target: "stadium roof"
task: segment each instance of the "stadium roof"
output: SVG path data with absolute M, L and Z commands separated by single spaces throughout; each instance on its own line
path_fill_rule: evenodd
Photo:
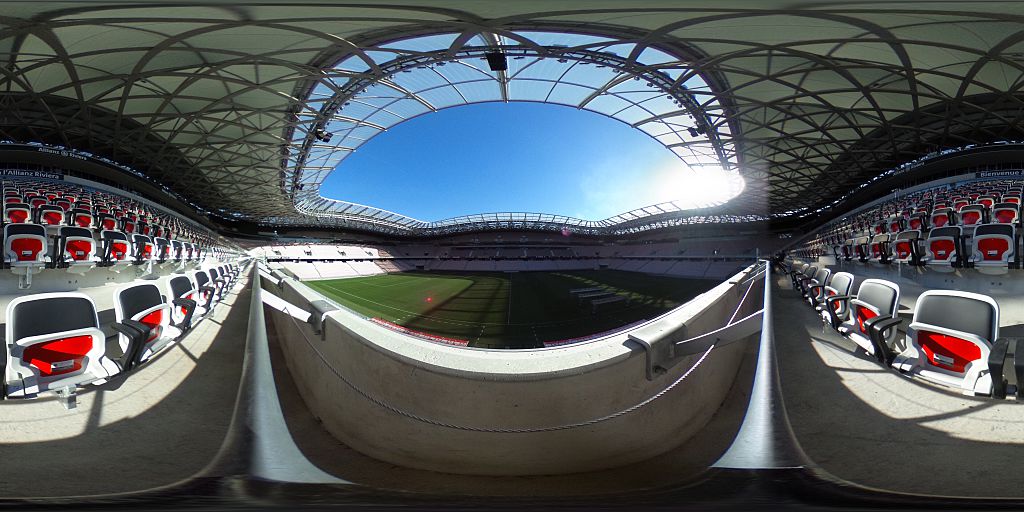
M 450 106 L 481 101 L 523 100 L 562 103 L 605 113 L 651 134 L 691 165 L 717 164 L 743 174 L 747 185 L 743 198 L 715 210 L 710 220 L 780 217 L 814 211 L 879 173 L 938 148 L 1022 137 L 1024 49 L 1024 5 L 1017 2 L 857 2 L 699 1 L 570 2 L 434 1 L 362 4 L 252 1 L 246 3 L 6 2 L 0 20 L 0 139 L 57 144 L 101 155 L 142 171 L 205 209 L 226 217 L 265 223 L 306 222 L 298 212 L 316 213 L 343 226 L 400 231 L 425 227 L 400 214 L 319 198 L 318 187 L 326 172 L 367 139 L 408 118 Z M 662 204 L 649 210 L 655 220 L 691 216 Z M 486 53 L 504 52 L 509 70 L 491 72 Z M 636 219 L 624 218 L 572 223 L 637 224 Z

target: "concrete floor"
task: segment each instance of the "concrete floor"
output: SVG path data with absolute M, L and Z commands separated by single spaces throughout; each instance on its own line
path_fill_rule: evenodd
M 746 352 L 737 378 L 723 406 L 700 433 L 665 454 L 641 463 L 605 471 L 567 475 L 524 477 L 480 477 L 441 473 L 400 467 L 365 456 L 340 442 L 324 429 L 307 408 L 298 392 L 274 334 L 273 320 L 268 316 L 268 334 L 276 384 L 289 431 L 298 447 L 313 464 L 329 474 L 353 483 L 379 489 L 438 494 L 500 496 L 563 496 L 603 494 L 676 485 L 697 478 L 724 453 L 735 436 L 747 407 L 756 359 L 756 343 L 751 343 Z
M 797 439 L 809 457 L 829 473 L 851 482 L 879 489 L 944 496 L 1001 497 L 1024 497 L 1019 474 L 1020 460 L 1024 459 L 1024 405 L 1015 401 L 968 397 L 941 387 L 903 376 L 880 366 L 862 352 L 854 351 L 855 345 L 829 329 L 823 332 L 819 318 L 790 286 L 787 277 L 776 280 L 773 314 L 779 368 L 786 407 Z M 903 286 L 903 306 L 913 305 L 917 297 Z
M 77 409 L 68 411 L 52 398 L 0 401 L 0 455 L 6 467 L 0 478 L 0 498 L 76 496 L 137 491 L 175 483 L 196 474 L 212 460 L 225 438 L 238 391 L 246 335 L 250 291 L 239 283 L 210 316 L 201 322 L 181 342 L 165 350 L 126 379 L 115 379 L 101 386 L 89 387 L 79 392 Z

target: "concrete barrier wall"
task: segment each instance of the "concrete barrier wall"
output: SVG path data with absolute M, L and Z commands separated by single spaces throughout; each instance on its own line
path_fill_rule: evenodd
M 367 455 L 401 466 L 451 473 L 494 475 L 537 475 L 590 471 L 643 461 L 674 448 L 701 430 L 720 406 L 735 379 L 744 347 L 743 341 L 714 349 L 697 369 L 673 389 L 644 407 L 611 419 L 561 430 L 559 426 L 586 422 L 630 408 L 667 388 L 695 364 L 701 354 L 685 357 L 649 382 L 645 376 L 645 351 L 623 333 L 580 344 L 546 349 L 503 351 L 450 347 L 412 338 L 371 323 L 344 309 L 327 314 L 322 336 L 286 314 L 267 307 L 290 370 L 309 409 L 337 439 Z M 723 327 L 732 316 L 748 287 L 735 284 L 739 275 L 659 318 L 665 327 L 665 341 L 685 339 Z M 310 301 L 324 298 L 290 277 L 276 286 L 265 280 L 263 288 L 308 311 Z M 755 282 L 736 319 L 761 308 L 763 279 Z

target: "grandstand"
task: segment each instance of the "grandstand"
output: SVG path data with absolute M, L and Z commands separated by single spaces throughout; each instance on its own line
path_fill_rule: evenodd
M 640 0 L 620 3 L 456 1 L 380 2 L 6 2 L 0 21 L 0 246 L 0 300 L 4 337 L 0 391 L 0 508 L 191 508 L 640 509 L 1022 509 L 1024 502 L 1016 461 L 1024 430 L 1024 141 L 1022 5 L 1012 2 L 787 3 Z M 604 116 L 664 147 L 671 162 L 709 182 L 687 191 L 700 200 L 672 199 L 591 219 L 542 211 L 473 211 L 421 219 L 409 200 L 392 207 L 329 194 L 324 180 L 337 169 L 348 194 L 350 156 L 407 121 L 448 109 L 493 102 L 553 104 Z M 439 134 L 446 156 L 470 144 L 495 159 L 532 147 L 481 144 L 472 130 Z M 415 190 L 423 204 L 459 207 L 474 195 L 453 190 L 433 198 L 381 167 L 389 187 Z M 639 187 L 671 187 L 631 177 L 632 161 L 613 170 Z M 569 162 L 579 133 L 551 143 Z M 558 188 L 567 204 L 587 202 L 588 193 Z

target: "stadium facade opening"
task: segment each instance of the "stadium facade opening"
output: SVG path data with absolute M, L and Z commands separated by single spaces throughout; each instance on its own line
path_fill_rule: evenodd
M 743 182 L 738 173 L 725 171 L 718 165 L 690 166 L 648 134 L 607 116 L 561 105 L 535 102 L 492 102 L 453 107 L 405 121 L 361 146 L 330 174 L 320 188 L 326 197 L 344 197 L 356 203 L 372 205 L 430 222 L 466 215 L 499 211 L 545 212 L 588 220 L 602 220 L 628 211 L 660 203 L 673 203 L 683 210 L 722 205 L 743 191 Z
M 344 173 L 344 160 L 365 142 L 405 120 L 457 106 L 486 102 L 540 102 L 569 106 L 605 115 L 646 133 L 679 157 L 681 167 L 693 173 L 686 178 L 707 188 L 709 184 L 722 185 L 699 200 L 689 197 L 668 200 L 600 219 L 567 218 L 564 223 L 596 227 L 613 226 L 629 218 L 723 204 L 742 190 L 729 124 L 716 93 L 688 58 L 650 46 L 643 48 L 605 36 L 577 33 L 520 31 L 499 35 L 479 35 L 467 40 L 454 33 L 441 33 L 380 43 L 374 50 L 344 57 L 310 93 L 298 117 L 303 125 L 292 134 L 293 154 L 288 163 L 296 184 L 296 208 L 305 214 L 344 221 L 362 221 L 369 227 L 427 229 L 465 223 L 465 217 L 424 221 L 374 206 L 326 198 L 318 193 L 325 177 L 337 167 Z M 663 178 L 656 185 L 674 185 Z

